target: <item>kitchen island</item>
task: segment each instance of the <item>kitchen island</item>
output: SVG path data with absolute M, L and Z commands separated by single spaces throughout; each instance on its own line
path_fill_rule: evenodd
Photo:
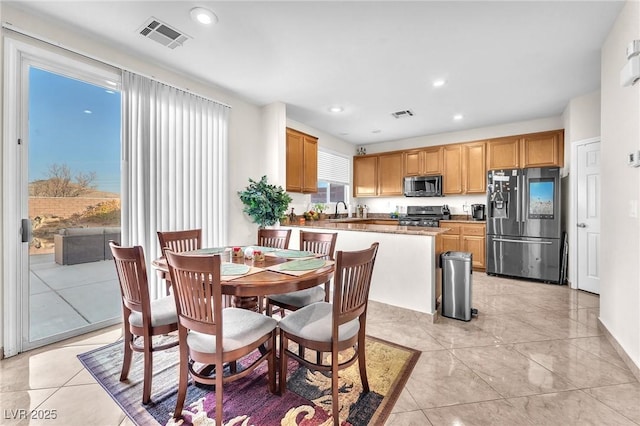
M 374 242 L 380 243 L 373 274 L 369 299 L 388 304 L 429 314 L 435 319 L 437 290 L 437 269 L 436 236 L 447 231 L 449 228 L 439 228 L 408 226 L 399 226 L 395 224 L 382 224 L 374 219 L 341 219 L 321 221 L 309 221 L 302 225 L 297 224 L 282 226 L 292 229 L 290 248 L 299 249 L 299 230 L 314 232 L 338 232 L 336 251 L 342 250 L 347 251 L 367 249 Z

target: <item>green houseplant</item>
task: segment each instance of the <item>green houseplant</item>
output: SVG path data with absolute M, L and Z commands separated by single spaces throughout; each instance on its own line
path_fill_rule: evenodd
M 255 181 L 249 178 L 249 185 L 242 191 L 238 191 L 238 195 L 245 206 L 243 212 L 250 216 L 260 227 L 270 226 L 276 224 L 283 217 L 292 199 L 284 190 L 281 186 L 270 185 L 267 181 L 267 177 L 263 176 L 259 181 Z

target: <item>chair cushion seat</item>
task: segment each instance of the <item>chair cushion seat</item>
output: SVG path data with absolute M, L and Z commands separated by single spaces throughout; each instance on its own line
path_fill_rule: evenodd
M 175 299 L 173 296 L 167 296 L 150 302 L 151 318 L 151 326 L 154 327 L 172 324 L 178 322 L 176 310 Z M 142 327 L 142 314 L 139 312 L 131 312 L 129 319 L 130 324 L 137 327 Z
M 274 319 L 258 313 L 243 309 L 233 308 L 226 308 L 222 310 L 223 324 L 223 351 L 228 352 L 248 345 L 256 341 L 261 337 L 275 329 L 278 322 Z M 187 343 L 190 348 L 199 352 L 206 353 L 216 353 L 216 336 L 193 331 L 189 331 L 187 338 Z
M 315 286 L 315 287 L 303 290 L 288 293 L 268 295 L 269 300 L 299 308 L 318 302 L 325 300 L 325 289 L 321 286 Z
M 332 304 L 325 302 L 317 302 L 304 307 L 284 317 L 279 323 L 280 329 L 290 334 L 310 340 L 322 342 L 330 342 L 332 339 Z M 338 331 L 338 340 L 341 341 L 349 339 L 353 337 L 358 333 L 360 324 L 357 318 L 339 326 Z

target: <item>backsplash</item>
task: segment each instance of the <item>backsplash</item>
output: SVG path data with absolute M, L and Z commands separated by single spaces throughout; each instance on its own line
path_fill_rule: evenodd
M 427 206 L 444 205 L 448 205 L 452 215 L 470 215 L 471 211 L 470 204 L 486 204 L 486 195 L 480 194 L 478 195 L 444 196 L 445 197 L 397 197 L 359 198 L 352 201 L 352 205 L 362 204 L 367 205 L 370 213 L 388 214 L 395 211 L 397 206 L 403 207 L 405 212 L 407 206 L 412 205 Z

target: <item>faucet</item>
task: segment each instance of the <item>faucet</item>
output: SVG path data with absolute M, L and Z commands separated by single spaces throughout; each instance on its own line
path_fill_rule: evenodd
M 341 203 L 344 205 L 346 211 L 347 210 L 347 206 L 345 202 L 343 201 L 338 201 L 336 204 L 336 209 L 334 215 L 334 219 L 337 219 L 338 217 L 338 208 L 340 203 Z

